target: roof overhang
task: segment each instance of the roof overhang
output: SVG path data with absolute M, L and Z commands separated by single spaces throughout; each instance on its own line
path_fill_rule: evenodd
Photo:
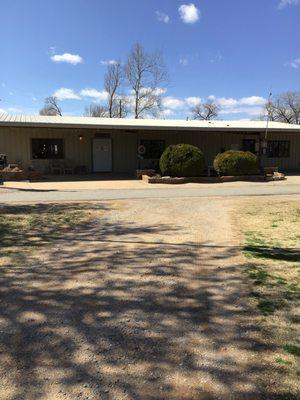
M 14 115 L 2 114 L 0 117 L 0 126 L 12 127 L 37 128 L 54 128 L 77 129 L 116 130 L 120 130 L 129 132 L 142 130 L 155 131 L 197 131 L 234 132 L 238 133 L 249 132 L 257 133 L 266 131 L 266 121 L 219 121 L 171 120 L 141 119 L 116 119 L 104 118 L 56 116 L 42 116 Z M 275 122 L 269 122 L 268 132 L 295 132 L 300 133 L 300 126 Z

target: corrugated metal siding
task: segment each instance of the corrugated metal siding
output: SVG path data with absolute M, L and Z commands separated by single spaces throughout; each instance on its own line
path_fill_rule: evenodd
M 65 158 L 71 160 L 77 165 L 85 165 L 90 171 L 92 168 L 92 139 L 98 134 L 106 133 L 112 138 L 113 144 L 113 168 L 114 172 L 132 172 L 138 167 L 137 150 L 137 145 L 139 140 L 144 138 L 151 139 L 165 139 L 166 145 L 180 143 L 188 143 L 196 145 L 204 152 L 206 165 L 211 165 L 215 156 L 220 152 L 221 148 L 230 149 L 234 145 L 238 145 L 241 149 L 243 138 L 254 138 L 258 139 L 258 136 L 250 133 L 240 134 L 229 132 L 217 132 L 165 131 L 135 131 L 131 132 L 125 131 L 90 129 L 43 128 L 4 127 L 0 127 L 0 153 L 7 154 L 9 163 L 20 163 L 24 168 L 28 168 L 32 163 L 37 168 L 43 171 L 49 170 L 49 160 L 31 160 L 31 138 L 62 138 L 65 142 Z M 270 132 L 268 136 L 269 140 L 290 140 L 290 158 L 271 158 L 263 157 L 263 164 L 267 166 L 278 166 L 282 169 L 300 169 L 300 135 L 296 133 L 278 133 Z M 83 140 L 79 141 L 79 135 L 83 135 Z
M 116 132 L 111 134 L 113 142 L 113 171 L 120 173 L 133 173 L 134 170 L 137 169 L 137 133 L 132 133 Z
M 300 136 L 297 134 L 275 133 L 271 132 L 268 136 L 268 140 L 286 140 L 290 141 L 290 157 L 286 158 L 269 158 L 266 156 L 262 156 L 263 165 L 268 166 L 279 166 L 279 168 L 288 170 L 289 169 L 300 169 Z
M 93 137 L 93 133 L 89 131 L 73 130 L 71 135 L 70 130 L 66 129 L 44 128 L 20 128 L 0 127 L 0 153 L 4 153 L 7 154 L 9 164 L 10 163 L 17 163 L 23 166 L 23 168 L 27 168 L 31 165 L 46 172 L 49 167 L 49 160 L 33 160 L 31 153 L 31 138 L 51 138 L 64 139 L 65 147 L 65 159 L 73 161 L 77 165 L 85 165 L 90 171 L 91 167 L 91 137 Z M 83 135 L 83 140 L 79 141 L 79 134 Z

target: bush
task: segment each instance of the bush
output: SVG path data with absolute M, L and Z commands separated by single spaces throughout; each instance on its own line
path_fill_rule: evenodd
M 159 164 L 162 175 L 166 176 L 179 177 L 192 177 L 201 175 L 203 171 L 204 167 L 204 157 L 202 152 L 196 147 L 192 145 L 186 144 L 178 144 L 176 145 L 171 145 L 166 148 L 161 157 Z
M 214 163 L 214 168 L 219 175 L 230 176 L 255 175 L 259 173 L 259 169 L 257 157 L 253 153 L 249 152 L 239 151 L 234 150 L 230 150 L 223 153 L 219 153 L 215 158 Z

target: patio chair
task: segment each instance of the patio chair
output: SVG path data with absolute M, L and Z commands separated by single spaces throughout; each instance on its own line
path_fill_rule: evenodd
M 50 164 L 50 170 L 51 174 L 63 174 L 64 170 L 63 164 L 62 164 L 61 160 L 52 160 Z
M 74 164 L 72 160 L 65 160 L 64 167 L 64 174 L 74 174 L 75 170 L 75 168 Z

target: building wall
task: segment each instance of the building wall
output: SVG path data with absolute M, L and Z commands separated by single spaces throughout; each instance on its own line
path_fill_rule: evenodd
M 71 161 L 76 165 L 85 165 L 89 171 L 92 171 L 92 139 L 96 137 L 111 137 L 112 143 L 113 171 L 119 173 L 133 173 L 135 169 L 149 166 L 149 160 L 138 160 L 137 153 L 138 144 L 141 139 L 165 139 L 165 145 L 180 143 L 189 143 L 197 146 L 204 152 L 206 165 L 212 165 L 214 157 L 223 149 L 242 149 L 242 139 L 259 139 L 258 135 L 245 133 L 199 132 L 167 131 L 128 131 L 63 128 L 46 128 L 0 127 L 0 153 L 7 154 L 9 163 L 18 163 L 25 169 L 31 165 L 44 172 L 49 172 L 50 160 L 32 160 L 31 149 L 31 138 L 49 138 L 64 139 L 65 159 Z M 300 169 L 300 133 L 277 133 L 269 132 L 268 139 L 273 140 L 290 140 L 290 158 L 270 158 L 262 156 L 264 166 L 277 166 L 282 169 Z M 84 140 L 78 139 L 81 134 Z

